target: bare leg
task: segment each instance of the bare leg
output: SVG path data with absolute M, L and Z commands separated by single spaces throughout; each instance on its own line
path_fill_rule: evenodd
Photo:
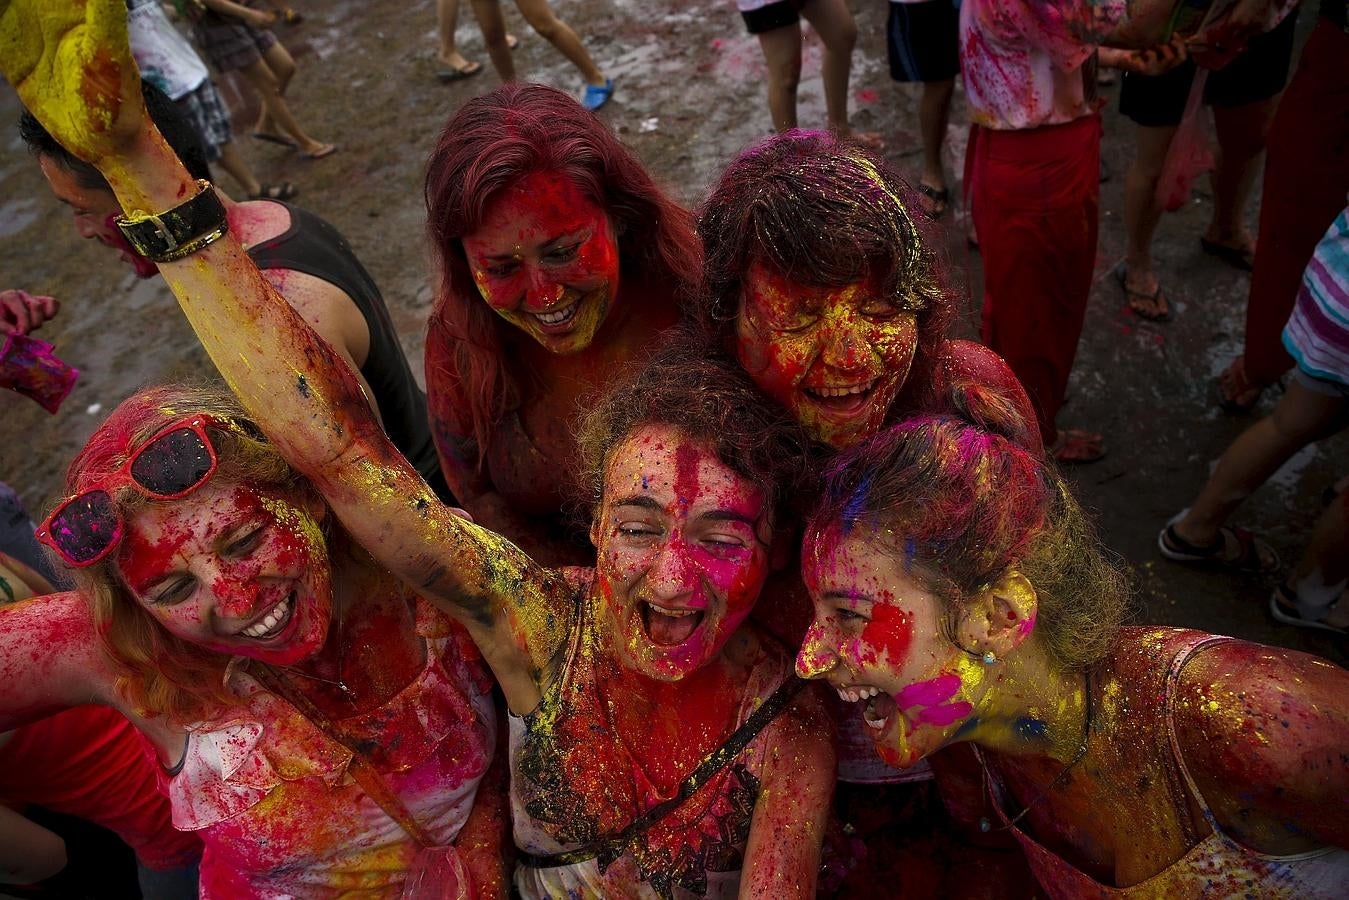
M 768 103 L 774 129 L 779 132 L 797 127 L 797 92 L 801 71 L 801 53 L 802 37 L 799 24 L 793 24 L 758 34 L 758 38 L 766 59 L 768 79 Z
M 1157 186 L 1169 147 L 1177 130 L 1176 126 L 1154 127 L 1138 126 L 1136 155 L 1126 177 L 1124 210 L 1127 236 L 1126 267 L 1126 288 L 1130 293 L 1130 304 L 1145 314 L 1162 315 L 1170 309 L 1163 296 L 1150 303 L 1146 298 L 1158 292 L 1159 284 L 1153 268 L 1151 245 L 1155 231 L 1163 211 L 1157 204 L 1155 198 Z
M 515 80 L 516 74 L 499 0 L 471 0 L 474 13 L 479 25 L 491 62 L 501 81 L 505 82 Z
M 257 131 L 264 131 L 264 123 L 274 123 L 294 139 L 302 152 L 309 154 L 319 153 L 326 145 L 306 135 L 293 116 L 281 92 L 281 85 L 264 58 L 241 70 L 242 75 L 259 93 L 265 111 L 259 121 Z
M 1205 236 L 1210 241 L 1228 246 L 1253 249 L 1253 240 L 1243 219 L 1263 155 L 1267 133 L 1277 102 L 1277 98 L 1235 107 L 1214 107 L 1214 116 L 1219 158 L 1211 179 L 1214 193 L 1213 217 Z
M 802 10 L 802 14 L 819 36 L 824 46 L 822 73 L 829 129 L 845 137 L 850 134 L 848 111 L 848 91 L 852 56 L 857 37 L 856 23 L 843 0 L 810 0 Z
M 949 122 L 950 109 L 954 91 L 954 78 L 942 81 L 924 83 L 920 105 L 920 130 L 923 148 L 924 162 L 920 183 L 939 192 L 947 190 L 947 183 L 943 166 L 942 151 Z M 939 216 L 945 212 L 947 205 L 936 198 L 924 196 L 922 199 L 929 215 Z
M 283 97 L 296 71 L 296 64 L 284 47 L 278 41 L 262 53 L 263 60 L 278 84 L 278 91 Z M 276 124 L 273 120 L 268 108 L 265 103 L 254 130 L 271 134 L 276 133 Z
M 439 37 L 440 46 L 437 58 L 441 64 L 457 72 L 468 74 L 477 71 L 480 65 L 466 59 L 457 49 L 455 38 L 459 14 L 460 0 L 438 0 L 437 6 Z
M 546 0 L 516 0 L 516 4 L 529 25 L 542 37 L 548 41 L 579 69 L 585 82 L 590 85 L 603 86 L 607 80 L 583 46 L 580 39 L 570 27 L 556 16 Z
M 1246 498 L 1269 478 L 1294 454 L 1311 443 L 1334 434 L 1345 425 L 1346 402 L 1342 399 L 1312 392 L 1294 379 L 1272 414 L 1249 427 L 1226 450 L 1186 517 L 1175 524 L 1175 531 L 1183 540 L 1198 546 L 1211 546 L 1219 536 L 1219 529 Z
M 262 187 L 260 182 L 255 176 L 244 160 L 236 145 L 231 141 L 220 146 L 219 165 L 236 181 L 247 197 L 255 197 L 261 193 Z

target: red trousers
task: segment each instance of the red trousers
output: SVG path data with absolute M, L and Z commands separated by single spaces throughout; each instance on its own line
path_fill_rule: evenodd
M 984 290 L 981 339 L 1008 362 L 1034 403 L 1046 447 L 1056 440 L 1055 419 L 1063 400 L 1081 332 L 1095 265 L 1098 224 L 1101 121 L 1095 114 L 1066 124 L 1019 131 L 996 131 L 972 125 L 966 160 L 966 180 L 983 262 Z
M 1291 313 L 1303 273 L 1316 245 L 1343 206 L 1349 187 L 1349 65 L 1349 36 L 1322 16 L 1304 48 L 1298 68 L 1279 103 L 1268 137 L 1257 246 L 1247 307 L 1244 358 L 1245 375 L 1253 385 L 1266 385 L 1278 379 L 1293 363 L 1281 344 L 1280 334 Z

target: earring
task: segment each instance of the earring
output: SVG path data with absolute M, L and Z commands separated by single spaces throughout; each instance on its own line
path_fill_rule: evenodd
M 986 666 L 992 666 L 997 662 L 997 658 L 991 650 L 982 655 L 982 663 Z

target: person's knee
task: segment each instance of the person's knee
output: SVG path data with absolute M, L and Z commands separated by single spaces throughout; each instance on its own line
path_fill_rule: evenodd
M 546 10 L 525 15 L 527 23 L 539 36 L 551 42 L 558 36 L 561 30 L 561 23 L 551 10 Z
M 770 56 L 767 60 L 768 77 L 770 85 L 779 89 L 795 91 L 801 79 L 802 65 L 800 53 L 785 55 L 775 58 Z

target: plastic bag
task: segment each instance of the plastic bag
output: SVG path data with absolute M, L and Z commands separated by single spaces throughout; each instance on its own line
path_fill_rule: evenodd
M 1207 121 L 1202 102 L 1209 70 L 1200 68 L 1196 73 L 1181 121 L 1170 144 L 1157 185 L 1155 199 L 1158 206 L 1169 212 L 1175 212 L 1187 202 L 1194 184 L 1201 174 L 1213 169 L 1215 164 L 1207 129 Z
M 6 336 L 0 346 L 0 386 L 17 392 L 32 399 L 50 413 L 55 414 L 61 403 L 71 391 L 78 377 L 78 370 L 56 357 L 51 344 L 26 335 L 14 333 Z

